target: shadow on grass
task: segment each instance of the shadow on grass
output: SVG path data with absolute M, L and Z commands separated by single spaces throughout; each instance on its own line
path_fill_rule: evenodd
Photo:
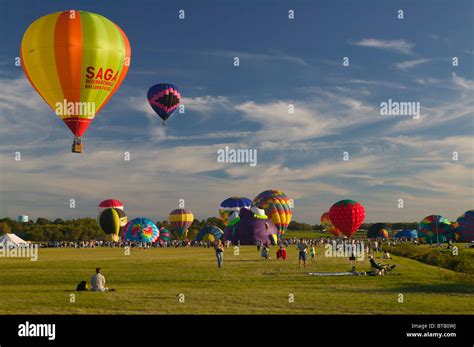
M 382 292 L 405 293 L 430 293 L 453 294 L 474 294 L 474 288 L 472 285 L 464 283 L 447 283 L 443 284 L 417 284 L 405 286 L 398 286 L 387 288 L 378 288 L 364 289 L 364 292 Z M 350 289 L 349 291 L 354 291 L 360 292 L 360 289 L 354 290 Z

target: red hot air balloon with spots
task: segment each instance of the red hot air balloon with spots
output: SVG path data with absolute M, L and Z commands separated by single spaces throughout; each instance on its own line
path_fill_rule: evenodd
M 365 210 L 363 206 L 359 203 L 353 200 L 341 200 L 332 206 L 329 211 L 329 217 L 333 225 L 342 232 L 345 236 L 350 237 L 355 233 L 363 222 L 365 217 Z

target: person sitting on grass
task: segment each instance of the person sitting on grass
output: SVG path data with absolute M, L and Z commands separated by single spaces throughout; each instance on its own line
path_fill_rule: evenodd
M 106 287 L 105 286 L 106 282 L 105 278 L 101 273 L 101 268 L 96 268 L 96 273 L 91 279 L 91 290 L 94 291 L 104 292 L 110 290 Z

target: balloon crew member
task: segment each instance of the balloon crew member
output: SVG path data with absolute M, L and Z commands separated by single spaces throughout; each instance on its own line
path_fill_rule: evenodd
M 223 258 L 224 248 L 220 240 L 216 240 L 214 244 L 214 247 L 217 260 L 218 268 L 221 268 L 222 266 Z

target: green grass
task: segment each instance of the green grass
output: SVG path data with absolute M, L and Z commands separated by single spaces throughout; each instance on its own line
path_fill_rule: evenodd
M 213 249 L 194 248 L 133 250 L 127 257 L 122 249 L 40 249 L 39 260 L 33 263 L 28 259 L 0 258 L 0 314 L 235 314 L 463 314 L 474 314 L 474 288 L 471 284 L 451 278 L 452 271 L 438 268 L 405 258 L 394 256 L 393 263 L 397 264 L 398 275 L 379 277 L 313 277 L 306 274 L 312 271 L 347 271 L 350 267 L 346 258 L 327 258 L 323 256 L 323 248 L 317 249 L 317 260 L 309 263 L 306 270 L 299 269 L 297 263 L 297 250 L 289 246 L 287 261 L 261 261 L 255 247 L 241 247 L 239 256 L 234 256 L 232 249 L 225 252 L 223 269 L 217 269 Z M 89 280 L 96 266 L 102 267 L 108 285 L 118 291 L 105 293 L 85 292 L 73 292 L 79 280 Z M 359 270 L 369 270 L 368 260 L 364 261 L 357 266 Z M 185 303 L 179 303 L 177 297 L 182 292 L 185 296 Z M 70 294 L 76 294 L 76 303 L 70 303 Z M 404 303 L 398 303 L 398 294 L 404 294 Z M 289 294 L 294 294 L 294 303 L 288 303 Z M 272 247 L 272 257 L 277 249 Z

